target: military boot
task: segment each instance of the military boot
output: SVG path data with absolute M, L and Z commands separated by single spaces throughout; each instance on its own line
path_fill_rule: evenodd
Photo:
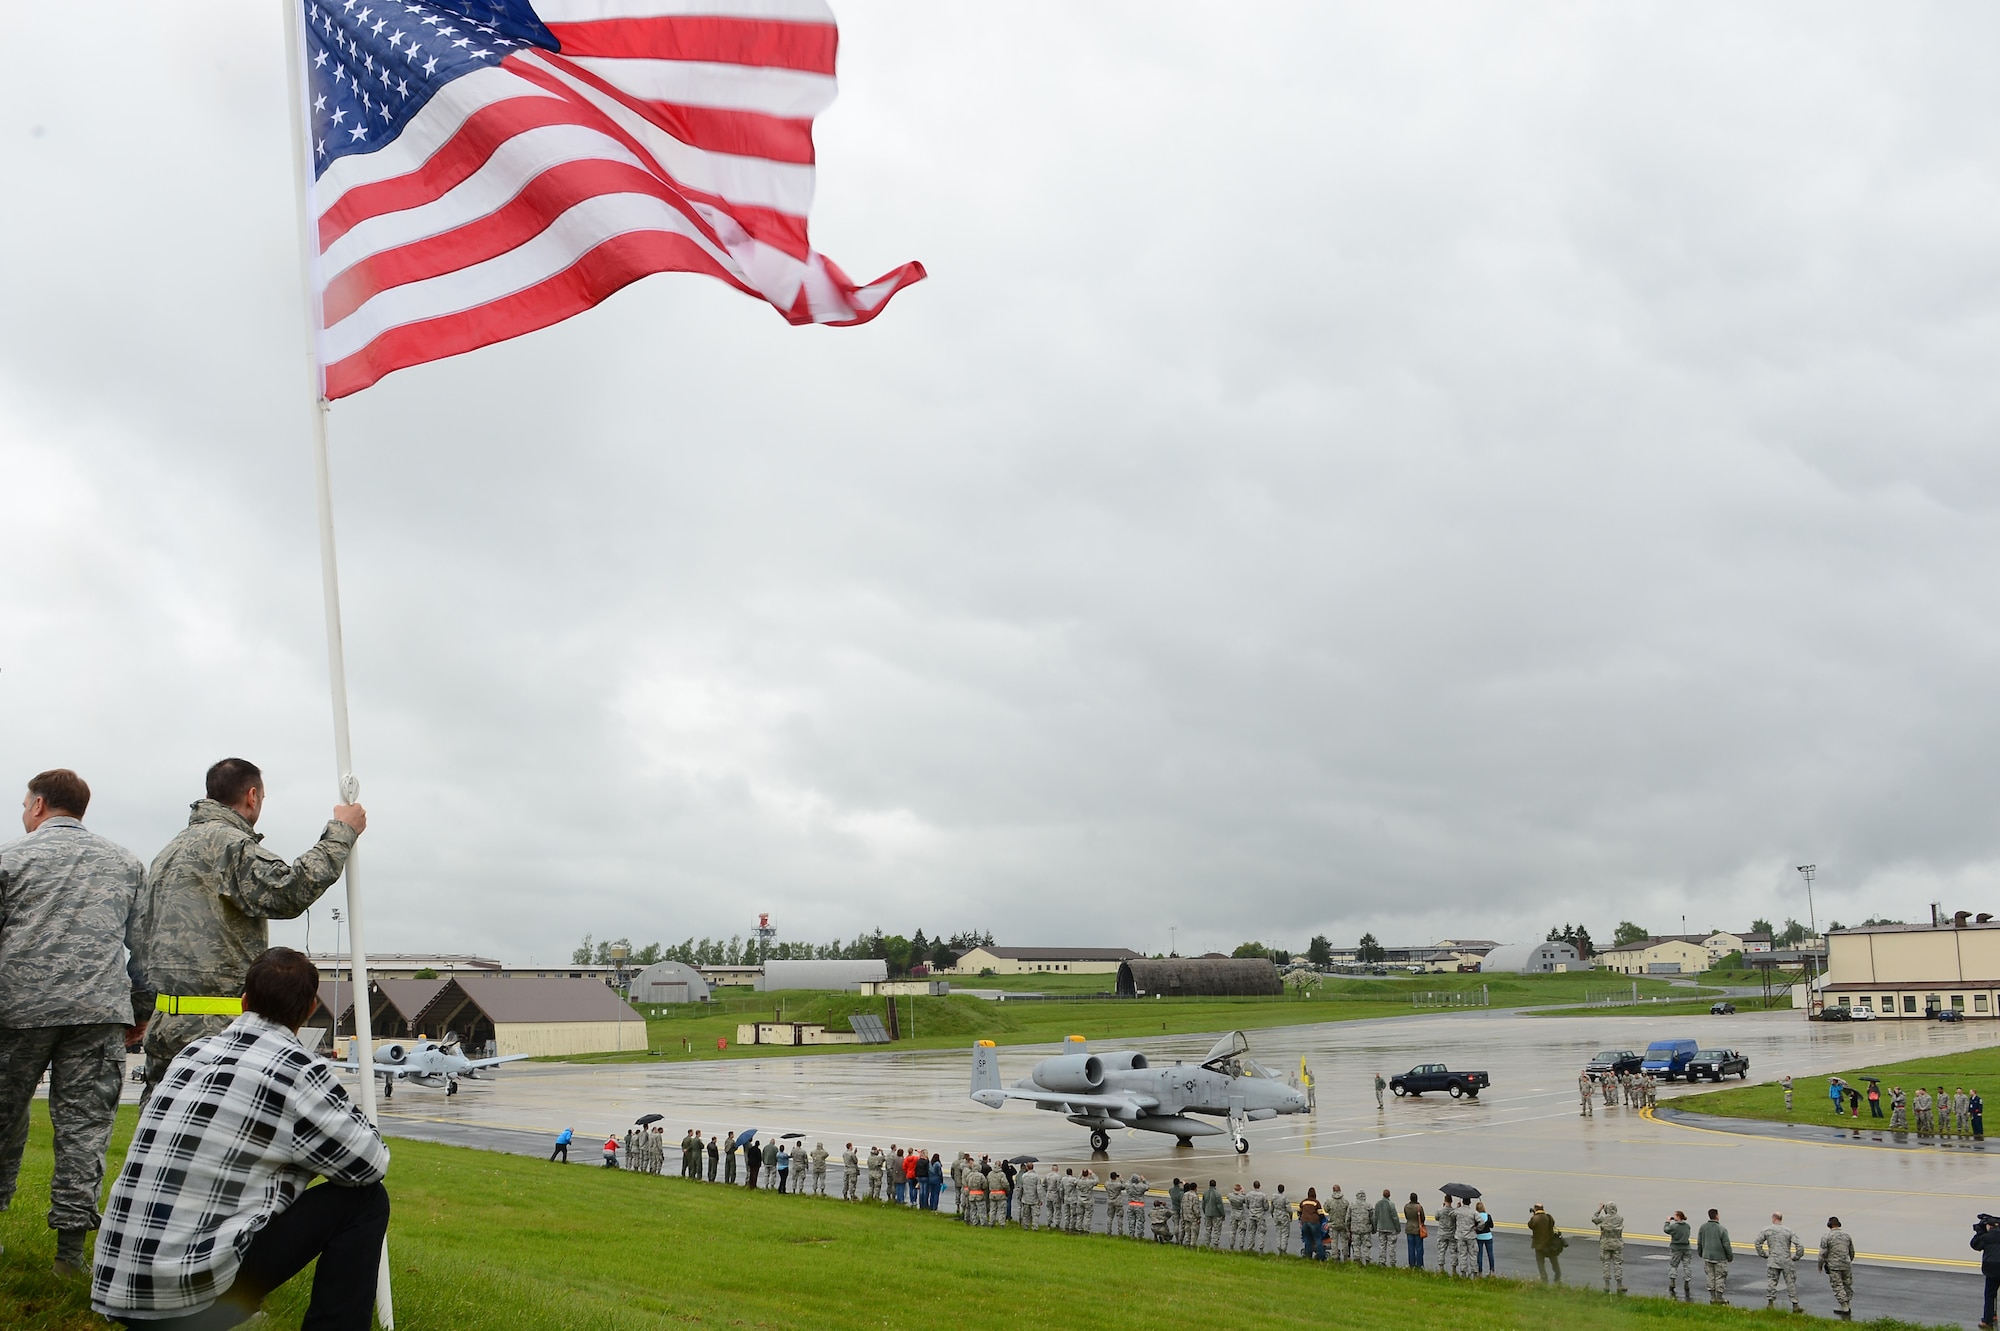
M 80 1229 L 56 1230 L 56 1254 L 52 1267 L 53 1274 L 65 1278 L 85 1278 L 88 1273 L 84 1251 L 89 1230 Z

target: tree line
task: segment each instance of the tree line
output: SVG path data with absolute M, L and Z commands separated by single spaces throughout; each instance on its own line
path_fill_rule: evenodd
M 919 964 L 934 970 L 952 968 L 958 956 L 974 947 L 993 945 L 993 934 L 987 930 L 963 930 L 948 936 L 928 937 L 920 927 L 911 935 L 887 934 L 879 928 L 847 941 L 838 938 L 823 944 L 795 941 L 763 940 L 734 935 L 727 939 L 691 938 L 670 946 L 655 942 L 634 948 L 628 938 L 594 940 L 588 933 L 572 954 L 572 965 L 613 965 L 612 950 L 619 946 L 627 951 L 626 965 L 635 969 L 670 959 L 691 966 L 722 965 L 759 965 L 768 960 L 883 960 L 891 976 L 906 976 Z

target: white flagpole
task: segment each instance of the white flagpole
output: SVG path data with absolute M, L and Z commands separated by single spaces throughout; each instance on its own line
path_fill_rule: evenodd
M 306 52 L 300 0 L 282 0 L 286 12 L 287 63 L 301 269 L 306 318 L 315 482 L 336 765 L 340 802 L 355 803 L 360 786 L 353 772 L 327 438 L 327 408 L 319 349 L 321 304 L 316 273 L 316 223 L 309 204 L 312 173 L 303 73 Z M 370 1123 L 378 1122 L 362 898 L 357 878 L 358 846 L 349 855 L 345 870 L 350 977 L 355 997 L 359 1104 Z M 389 1261 L 385 1242 L 378 1271 L 376 1309 L 382 1327 L 394 1331 Z

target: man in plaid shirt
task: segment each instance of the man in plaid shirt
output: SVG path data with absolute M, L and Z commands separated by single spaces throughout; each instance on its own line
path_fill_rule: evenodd
M 349 1099 L 329 1066 L 305 1052 L 295 1034 L 317 1005 L 318 971 L 305 956 L 289 948 L 271 948 L 250 964 L 241 1015 L 221 1032 L 192 1042 L 176 1056 L 146 1107 L 106 1208 L 94 1259 L 92 1307 L 117 1321 L 156 1330 L 230 1327 L 254 1314 L 267 1294 L 318 1258 L 305 1328 L 367 1331 L 390 1207 L 383 1181 L 390 1157 L 378 1133 Z M 307 1188 L 316 1174 L 328 1183 Z

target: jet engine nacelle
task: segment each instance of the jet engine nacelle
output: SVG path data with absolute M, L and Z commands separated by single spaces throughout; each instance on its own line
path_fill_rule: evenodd
M 391 1044 L 378 1051 L 378 1061 L 396 1064 L 400 1064 L 406 1061 L 407 1051 L 402 1044 Z
M 1096 1055 L 1069 1055 L 1046 1059 L 1037 1064 L 1033 1073 L 1033 1079 L 1036 1084 L 1048 1090 L 1081 1094 L 1100 1092 L 1104 1083 L 1104 1071 L 1102 1059 Z
M 1102 1067 L 1107 1071 L 1121 1071 L 1147 1069 L 1149 1065 L 1145 1054 L 1132 1051 L 1123 1051 L 1098 1055 Z

